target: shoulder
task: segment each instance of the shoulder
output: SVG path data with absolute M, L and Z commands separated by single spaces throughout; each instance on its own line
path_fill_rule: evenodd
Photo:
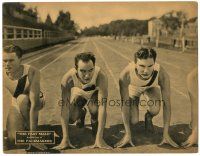
M 62 86 L 65 87 L 72 84 L 73 80 L 72 77 L 73 73 L 73 69 L 71 69 L 67 72 L 66 72 L 62 78 L 61 83 Z
M 170 81 L 170 79 L 169 75 L 165 69 L 161 66 L 160 65 L 159 77 L 160 78 L 158 78 L 160 83 L 162 84 L 164 81 Z
M 24 65 L 24 68 L 27 67 L 29 68 L 29 74 L 40 73 L 40 71 L 36 68 L 32 66 L 28 65 Z
M 39 77 L 40 75 L 40 71 L 36 68 L 32 66 L 28 65 L 24 65 L 24 68 L 28 66 L 29 70 L 28 69 L 28 74 L 29 80 L 32 80 L 34 76 L 35 77 Z
M 127 65 L 122 71 L 121 71 L 119 79 L 120 81 L 124 81 L 129 82 L 130 80 L 130 69 L 132 64 Z
M 154 69 L 158 71 L 160 70 L 160 64 L 156 62 L 155 61 Z
M 162 77 L 169 76 L 166 70 L 161 66 L 160 67 L 160 74 Z
M 9 79 L 7 75 L 5 70 L 3 68 L 3 87 L 6 87 L 7 89 L 8 79 Z
M 97 84 L 102 83 L 104 83 L 108 81 L 108 79 L 107 75 L 104 71 L 100 70 L 97 77 Z
M 5 81 L 8 77 L 7 73 L 6 73 L 5 69 L 1 70 L 3 71 L 3 79 L 5 79 Z
M 95 66 L 95 70 L 98 72 L 102 70 L 101 69 L 99 66 Z

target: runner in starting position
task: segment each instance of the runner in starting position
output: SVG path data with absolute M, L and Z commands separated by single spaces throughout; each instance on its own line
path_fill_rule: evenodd
M 197 67 L 191 71 L 188 75 L 187 80 L 187 86 L 190 99 L 191 105 L 191 124 L 192 132 L 190 136 L 188 138 L 183 144 L 182 142 L 182 146 L 187 147 L 189 147 L 193 145 L 198 144 L 198 69 Z
M 163 137 L 162 141 L 160 145 L 167 143 L 175 147 L 179 147 L 171 138 L 168 131 L 169 131 L 170 122 L 171 114 L 170 89 L 170 81 L 169 77 L 167 73 L 156 61 L 156 57 L 157 55 L 155 50 L 146 48 L 141 48 L 135 53 L 134 57 L 134 62 L 130 63 L 121 73 L 119 82 L 121 98 L 122 102 L 122 116 L 125 128 L 125 135 L 114 147 L 122 147 L 129 143 L 133 146 L 135 145 L 132 142 L 132 137 L 130 125 L 138 123 L 139 119 L 139 104 L 144 101 L 148 107 L 148 109 L 145 115 L 145 129 L 148 134 L 154 133 L 154 129 L 152 121 L 153 117 L 157 115 L 160 110 L 161 102 L 163 102 L 163 114 L 164 126 Z M 144 95 L 145 100 L 141 101 L 140 100 L 141 95 Z
M 9 143 L 13 145 L 15 143 L 15 139 L 16 131 L 36 131 L 38 123 L 38 115 L 39 111 L 43 108 L 44 103 L 44 99 L 43 95 L 40 91 L 40 72 L 36 69 L 29 65 L 21 64 L 21 60 L 23 52 L 19 46 L 12 45 L 4 47 L 3 52 L 3 61 L 4 73 L 3 71 L 4 86 L 9 92 L 12 96 L 12 100 L 7 120 L 7 124 L 6 126 L 8 138 Z M 35 147 L 42 150 L 48 149 L 44 145 L 40 144 L 34 144 L 34 148 Z
M 62 142 L 57 146 L 53 148 L 59 150 L 64 149 L 68 147 L 75 148 L 70 142 L 68 128 L 68 124 L 72 124 L 76 122 L 76 126 L 80 128 L 84 127 L 85 118 L 86 110 L 85 106 L 87 105 L 91 116 L 91 120 L 92 132 L 94 136 L 96 136 L 95 144 L 93 145 L 94 149 L 96 147 L 110 149 L 111 147 L 106 144 L 103 138 L 103 133 L 106 121 L 106 108 L 108 92 L 108 82 L 107 77 L 104 73 L 99 67 L 95 65 L 95 56 L 91 52 L 81 53 L 75 56 L 75 67 L 70 70 L 63 76 L 61 84 L 62 95 L 61 106 L 62 104 L 61 113 L 61 120 L 63 135 Z

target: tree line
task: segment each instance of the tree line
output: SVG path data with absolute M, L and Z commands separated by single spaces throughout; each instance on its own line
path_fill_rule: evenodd
M 55 21 L 56 22 L 53 22 L 50 15 L 48 14 L 45 21 L 43 22 L 40 17 L 38 12 L 37 7 L 31 8 L 33 7 L 27 8 L 26 8 L 25 4 L 24 4 L 20 2 L 14 2 L 10 3 L 4 3 L 3 6 L 3 14 L 4 18 L 8 18 L 9 20 L 9 17 L 13 16 L 13 11 L 15 11 L 21 14 L 31 17 L 33 20 L 33 25 L 39 26 L 42 28 L 50 29 L 51 30 L 58 30 L 63 31 L 61 30 L 77 33 L 77 24 L 71 19 L 71 15 L 69 11 L 64 12 L 63 10 L 60 10 L 58 16 Z M 24 21 L 27 19 L 23 19 Z M 27 23 L 28 25 L 28 20 Z
M 160 26 L 159 24 L 160 29 L 165 29 L 169 34 L 173 34 L 178 30 L 182 30 L 192 20 L 196 18 L 196 17 L 189 19 L 188 18 L 186 13 L 182 11 L 175 11 L 173 10 L 164 14 L 160 17 L 159 18 L 153 17 L 149 19 L 145 20 L 127 19 L 129 20 L 119 20 L 111 21 L 110 23 L 101 25 L 95 27 L 95 26 L 88 28 L 87 27 L 82 30 L 81 31 L 82 35 L 88 36 L 99 35 L 106 36 L 110 35 L 115 36 L 136 36 L 147 35 L 148 33 L 148 22 L 151 20 L 157 19 L 160 20 Z
M 94 26 L 89 28 L 86 28 L 82 30 L 81 31 L 82 34 L 88 36 L 97 35 L 108 36 L 106 35 L 123 36 L 128 36 L 139 35 L 143 35 L 147 33 L 148 29 L 148 20 L 143 20 L 130 19 L 126 20 L 118 20 L 112 21 L 108 24 L 104 24 L 97 27 Z

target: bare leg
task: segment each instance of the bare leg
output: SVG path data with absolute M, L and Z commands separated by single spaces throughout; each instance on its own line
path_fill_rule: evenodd
M 29 112 L 30 104 L 29 99 L 27 95 L 22 95 L 18 96 L 17 100 L 11 105 L 7 120 L 7 129 L 9 142 L 14 143 L 15 139 L 15 135 L 16 131 L 20 131 L 27 130 L 29 127 Z M 14 102 L 14 100 L 12 101 Z
M 84 110 L 83 108 L 87 102 L 87 100 L 80 96 L 79 95 L 76 99 L 75 97 L 75 101 L 74 99 L 73 101 L 70 105 L 69 110 L 70 108 L 69 119 L 69 123 L 73 124 L 75 122 L 78 120 L 77 125 L 80 129 L 81 128 L 84 126 L 84 123 L 86 112 L 85 108 Z
M 160 112 L 160 108 L 162 100 L 161 95 L 160 88 L 154 87 L 155 88 L 151 88 L 145 91 L 145 96 L 147 100 L 147 104 L 149 113 L 153 116 L 155 116 Z
M 98 103 L 99 105 L 98 100 L 98 91 L 95 91 L 88 103 L 88 108 L 91 115 L 91 120 L 92 132 L 93 136 L 96 136 L 97 131 L 98 127 Z
M 152 121 L 153 117 L 157 115 L 159 113 L 162 100 L 161 102 L 161 95 L 160 88 L 154 87 L 155 88 L 151 88 L 145 91 L 145 95 L 148 108 L 147 113 L 145 115 L 145 129 L 147 133 L 154 133 L 154 129 Z
M 131 113 L 130 118 L 131 116 L 131 122 L 133 125 L 138 123 L 139 121 L 139 105 L 138 107 L 140 98 L 136 96 L 132 98 L 129 98 L 131 106 L 130 109 L 131 109 Z

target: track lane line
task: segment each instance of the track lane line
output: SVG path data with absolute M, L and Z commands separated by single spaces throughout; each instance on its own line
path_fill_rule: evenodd
M 52 51 L 50 51 L 40 56 L 35 58 L 35 59 L 25 62 L 27 64 L 29 64 L 36 61 L 45 56 L 53 53 L 63 49 L 67 47 L 69 45 L 67 45 L 63 47 L 59 47 L 59 48 Z M 38 55 L 39 55 L 39 54 L 38 53 Z
M 38 52 L 32 55 L 27 57 L 25 56 L 22 61 L 24 61 L 25 64 L 29 64 L 36 61 L 41 58 L 47 55 L 49 55 L 53 53 L 54 52 L 58 52 L 56 51 L 62 50 L 67 47 L 71 45 L 72 45 L 73 42 L 70 41 L 70 42 L 63 46 L 60 45 L 62 44 L 55 45 L 52 47 L 46 48 L 41 50 L 43 51 L 39 52 L 35 51 Z M 31 58 L 33 57 L 35 56 L 37 57 L 31 60 L 27 61 L 26 60 Z M 58 47 L 57 49 L 53 49 L 54 48 L 55 48 Z M 41 54 L 42 54 L 41 56 L 37 56 Z M 50 50 L 49 52 L 46 51 Z M 53 50 L 51 51 L 52 48 Z
M 99 49 L 94 41 L 92 41 L 92 43 L 95 47 L 96 51 L 100 56 L 106 67 L 114 81 L 115 86 L 118 91 L 119 89 L 119 87 L 116 79 L 112 71 L 109 66 L 105 60 L 104 56 L 102 54 L 99 50 Z
M 160 59 L 162 62 L 163 63 L 178 69 L 179 70 L 181 70 L 186 71 L 184 70 L 178 66 L 177 65 L 171 64 L 161 59 Z M 121 48 L 122 50 L 122 48 L 128 51 L 132 51 L 131 50 L 130 48 L 120 47 L 116 45 L 114 46 Z M 101 40 L 100 42 L 104 44 L 105 44 L 105 42 Z M 108 43 L 107 43 L 107 44 L 111 45 Z
M 45 70 L 48 66 L 54 63 L 58 60 L 63 56 L 66 54 L 67 54 L 68 51 L 70 51 L 79 45 L 80 45 L 80 41 L 79 43 L 70 48 L 63 53 L 55 59 L 41 68 L 40 71 L 41 71 Z
M 177 53 L 181 54 L 181 53 L 185 55 L 187 57 L 191 57 L 193 59 L 197 57 L 197 55 L 196 57 L 194 53 L 194 55 L 192 54 L 183 53 L 175 50 Z M 167 53 L 172 53 L 172 50 L 159 47 L 156 49 L 161 50 L 167 51 L 165 52 Z M 183 61 L 186 59 L 179 58 L 181 57 L 173 56 L 175 58 L 179 60 L 179 61 Z M 130 43 L 131 45 L 131 42 L 127 42 Z M 133 44 L 136 45 L 138 44 Z M 103 39 L 102 38 L 102 40 L 103 40 Z M 108 39 L 107 38 L 107 40 L 108 40 Z M 112 38 L 112 40 L 113 40 L 113 39 Z M 155 48 L 156 48 L 156 47 L 155 46 Z M 182 54 L 182 56 L 183 56 L 183 55 Z
M 133 61 L 132 60 L 128 58 L 128 57 L 123 54 L 120 53 L 113 48 L 109 46 L 104 43 L 100 42 L 100 44 L 102 44 L 109 48 L 110 49 L 114 52 L 119 55 L 125 59 L 129 61 Z M 186 95 L 186 94 L 175 88 L 171 86 L 172 89 L 181 95 L 188 99 L 190 98 Z

